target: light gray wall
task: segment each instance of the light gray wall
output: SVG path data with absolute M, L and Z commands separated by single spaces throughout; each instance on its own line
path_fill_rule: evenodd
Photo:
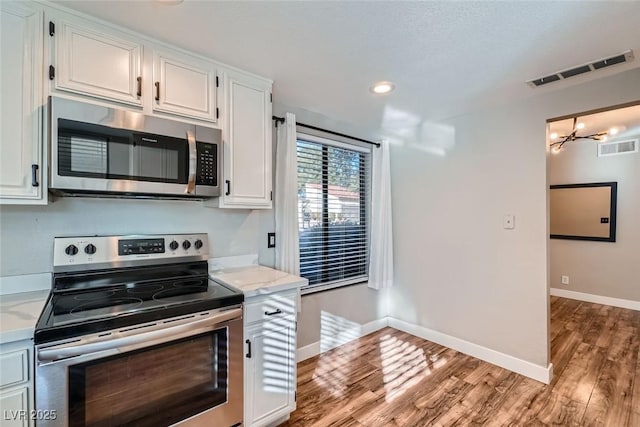
M 45 206 L 14 206 L 4 205 L 0 207 L 0 276 L 6 276 L 47 272 L 52 271 L 53 247 L 53 237 L 60 236 L 106 234 L 176 233 L 209 232 L 211 256 L 222 256 L 259 253 L 261 264 L 273 265 L 273 249 L 266 249 L 266 233 L 272 230 L 273 211 L 233 210 L 203 207 L 202 202 L 189 201 L 134 200 L 86 198 L 61 198 Z
M 302 296 L 302 310 L 298 318 L 298 348 L 318 342 L 320 342 L 321 348 L 332 347 L 334 343 L 340 342 L 336 335 L 343 334 L 350 334 L 353 328 L 360 333 L 360 326 L 386 316 L 386 309 L 381 292 L 368 288 L 366 284 L 360 284 L 343 288 Z
M 550 265 L 551 287 L 617 298 L 640 301 L 640 264 L 637 259 L 640 252 L 640 228 L 637 223 L 640 218 L 640 154 L 634 154 L 604 157 L 597 157 L 597 144 L 591 140 L 568 143 L 560 153 L 549 157 L 549 172 L 550 184 L 564 184 L 618 181 L 617 226 L 617 241 L 613 243 L 550 239 Z M 561 275 L 567 275 L 570 279 L 570 285 L 561 285 Z M 640 134 L 630 137 L 639 138 Z
M 394 218 L 395 284 L 388 307 L 392 316 L 436 330 L 545 367 L 549 362 L 548 347 L 547 225 L 546 119 L 553 117 L 630 101 L 640 98 L 640 70 L 636 69 L 607 78 L 561 89 L 532 89 L 532 97 L 520 102 L 459 117 L 436 126 L 437 134 L 432 140 L 428 131 L 421 138 L 408 142 L 397 139 L 392 147 L 391 160 Z M 515 214 L 515 230 L 505 230 L 502 225 L 504 214 Z

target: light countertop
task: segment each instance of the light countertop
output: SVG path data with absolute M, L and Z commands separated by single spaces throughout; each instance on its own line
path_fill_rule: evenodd
M 295 289 L 299 288 L 308 284 L 308 280 L 294 275 L 267 267 L 258 265 L 250 265 L 250 266 L 226 268 L 210 271 L 210 275 L 212 279 L 240 290 L 248 297 Z
M 29 292 L 16 293 L 5 295 L 0 295 L 0 344 L 10 342 L 33 338 L 35 326 L 49 295 L 49 290 L 42 290 Z

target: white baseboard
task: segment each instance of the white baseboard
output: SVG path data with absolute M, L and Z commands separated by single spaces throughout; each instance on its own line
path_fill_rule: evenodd
M 348 342 L 347 340 L 337 343 L 326 349 L 323 351 L 327 351 L 333 348 L 337 347 L 346 343 L 364 336 L 388 326 L 388 317 L 372 321 L 359 326 L 358 331 L 355 335 L 350 336 Z M 305 360 L 320 354 L 322 346 L 320 341 L 315 342 L 297 349 L 297 361 L 298 363 Z
M 549 384 L 552 378 L 553 367 L 552 363 L 545 367 L 488 348 L 474 343 L 421 326 L 413 324 L 394 318 L 389 318 L 389 326 L 410 334 L 436 343 L 482 360 L 541 382 Z
M 553 370 L 553 364 L 546 367 L 535 364 L 452 336 L 420 326 L 389 317 L 385 317 L 360 326 L 359 335 L 351 339 L 356 339 L 388 326 L 410 334 L 436 343 L 501 367 L 547 384 L 551 382 Z M 297 361 L 300 362 L 315 356 L 321 353 L 321 343 L 318 341 L 297 349 Z M 344 345 L 347 341 L 334 346 Z
M 636 301 L 603 296 L 555 288 L 550 288 L 550 295 L 566 298 L 582 301 L 606 305 L 640 311 L 640 301 Z

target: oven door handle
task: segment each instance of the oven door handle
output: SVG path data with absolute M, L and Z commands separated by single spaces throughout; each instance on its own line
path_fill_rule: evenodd
M 37 357 L 39 362 L 49 362 L 111 350 L 120 350 L 126 347 L 135 346 L 140 348 L 197 334 L 224 322 L 242 318 L 242 309 L 238 308 L 219 313 L 213 316 L 174 326 L 127 336 L 112 338 L 102 338 L 97 342 L 89 340 L 56 346 L 38 350 Z
M 194 132 L 187 130 L 186 132 L 189 151 L 189 162 L 188 181 L 185 193 L 189 194 L 193 194 L 195 189 L 195 184 L 197 168 L 197 147 Z

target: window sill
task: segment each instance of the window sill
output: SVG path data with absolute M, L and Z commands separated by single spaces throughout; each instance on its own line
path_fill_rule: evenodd
M 302 297 L 308 295 L 332 290 L 356 285 L 366 283 L 368 282 L 368 276 L 364 276 L 351 279 L 335 282 L 324 284 L 320 284 L 304 287 L 300 289 Z

